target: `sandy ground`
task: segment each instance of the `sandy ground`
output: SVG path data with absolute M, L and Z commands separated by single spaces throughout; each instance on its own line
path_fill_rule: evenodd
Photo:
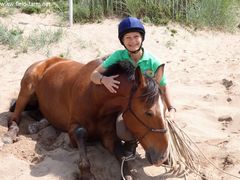
M 146 25 L 147 33 L 144 47 L 167 64 L 165 69 L 172 94 L 177 109 L 176 120 L 180 126 L 191 138 L 211 161 L 219 168 L 240 177 L 240 108 L 240 33 L 235 34 L 207 31 L 195 31 L 172 24 L 166 27 Z M 8 108 L 11 99 L 17 97 L 21 77 L 28 66 L 34 62 L 52 56 L 63 54 L 69 58 L 82 62 L 87 62 L 95 58 L 112 52 L 117 49 L 122 48 L 117 38 L 117 26 L 119 19 L 109 19 L 97 24 L 74 25 L 70 28 L 62 27 L 65 36 L 60 42 L 52 46 L 35 51 L 30 50 L 26 53 L 18 53 L 18 49 L 14 50 L 0 44 L 0 138 L 7 130 L 7 119 L 10 115 Z M 0 146 L 0 180 L 7 180 L 32 180 L 39 179 L 58 180 L 72 180 L 76 178 L 78 171 L 77 167 L 78 153 L 76 149 L 71 148 L 67 135 L 59 132 L 52 127 L 45 128 L 37 134 L 31 135 L 27 133 L 27 125 L 34 121 L 24 114 L 20 134 L 16 143 L 8 145 Z M 106 151 L 101 145 L 88 146 L 88 154 L 92 165 L 92 169 L 98 180 L 116 179 L 120 178 L 119 166 L 115 158 Z M 35 29 L 46 30 L 59 28 L 59 19 L 52 15 L 34 15 L 17 14 L 4 18 L 0 18 L 0 22 L 10 27 L 21 27 L 26 35 Z M 138 180 L 157 179 L 184 179 L 180 177 L 164 175 L 165 171 L 163 167 L 154 167 L 149 165 L 145 159 L 142 148 L 138 147 L 138 158 L 132 162 L 136 170 L 135 174 Z M 217 170 L 207 161 L 203 160 L 203 170 L 208 180 L 225 180 L 236 179 Z M 189 174 L 188 179 L 202 179 L 193 174 Z M 176 34 L 172 35 L 171 29 L 177 30 Z

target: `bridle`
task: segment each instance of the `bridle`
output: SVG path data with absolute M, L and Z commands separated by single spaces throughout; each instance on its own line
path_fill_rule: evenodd
M 122 117 L 123 115 L 124 117 L 124 114 L 128 111 L 134 116 L 136 120 L 144 126 L 147 130 L 142 136 L 139 137 L 141 138 L 137 138 L 137 141 L 139 141 L 143 139 L 148 133 L 165 133 L 167 132 L 167 128 L 153 128 L 148 126 L 145 122 L 140 119 L 132 109 L 131 107 L 132 101 L 132 100 L 134 93 L 136 90 L 135 91 L 133 87 L 131 90 L 131 92 L 129 98 L 128 105 L 124 112 L 123 113 Z

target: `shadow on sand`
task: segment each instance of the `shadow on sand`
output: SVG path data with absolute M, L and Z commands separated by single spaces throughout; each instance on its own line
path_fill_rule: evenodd
M 29 139 L 35 142 L 35 145 L 32 150 L 36 155 L 32 156 L 31 150 L 29 154 L 25 153 L 26 159 L 31 162 L 29 166 L 30 170 L 30 176 L 35 177 L 54 177 L 61 180 L 74 180 L 78 179 L 78 172 L 79 174 L 78 165 L 78 150 L 72 147 L 67 133 L 60 132 L 53 127 L 49 126 L 41 130 L 35 134 L 29 134 L 27 129 L 29 124 L 36 122 L 24 112 L 23 114 L 19 132 L 18 141 L 13 144 L 9 144 L 8 146 L 23 147 L 24 139 Z M 88 156 L 91 163 L 91 170 L 98 180 L 115 180 L 120 179 L 120 166 L 118 162 L 113 155 L 104 149 L 100 143 L 95 143 L 88 146 L 87 149 Z M 155 180 L 161 180 L 168 179 L 175 176 L 167 174 L 163 167 L 155 168 L 155 172 L 159 170 L 158 174 L 151 173 L 151 170 L 146 173 L 146 169 L 150 166 L 146 159 L 141 157 L 138 153 L 136 159 L 131 161 L 130 163 L 133 168 L 133 172 L 134 176 L 137 180 L 146 180 L 150 179 Z M 0 114 L 0 124 L 2 131 L 0 131 L 1 138 L 7 130 L 7 120 L 10 116 L 12 112 L 4 112 Z M 21 149 L 23 152 L 24 150 L 22 147 Z

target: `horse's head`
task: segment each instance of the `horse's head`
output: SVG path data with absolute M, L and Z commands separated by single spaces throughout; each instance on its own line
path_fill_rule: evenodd
M 167 159 L 168 153 L 168 143 L 167 130 L 166 123 L 164 119 L 163 103 L 159 93 L 159 89 L 158 85 L 155 80 L 151 78 L 147 78 L 142 75 L 138 67 L 135 72 L 135 78 L 133 86 L 131 92 L 127 108 L 124 112 L 123 117 L 126 125 L 143 147 L 146 153 L 146 157 L 150 163 L 156 165 L 160 165 Z
M 168 153 L 168 142 L 166 124 L 164 118 L 163 105 L 162 100 L 160 96 L 159 89 L 158 85 L 154 79 L 144 77 L 139 68 L 138 67 L 135 71 L 135 67 L 128 61 L 121 61 L 118 63 L 114 64 L 106 71 L 104 75 L 109 76 L 117 74 L 121 75 L 117 79 L 121 81 L 119 89 L 117 90 L 118 94 L 112 94 L 112 96 L 120 97 L 120 99 L 124 99 L 123 105 L 125 109 L 123 113 L 123 118 L 126 125 L 143 147 L 146 152 L 146 156 L 150 163 L 156 165 L 160 165 L 167 159 Z M 114 103 L 118 104 L 121 102 L 115 99 Z

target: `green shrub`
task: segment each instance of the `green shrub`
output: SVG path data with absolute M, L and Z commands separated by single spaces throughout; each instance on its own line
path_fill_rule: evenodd
M 0 44 L 6 45 L 7 46 L 11 49 L 15 48 L 14 49 L 21 52 L 27 52 L 29 48 L 34 50 L 38 50 L 42 48 L 47 47 L 52 44 L 57 42 L 62 38 L 63 34 L 63 30 L 61 29 L 55 30 L 57 31 L 43 30 L 36 29 L 33 31 L 29 33 L 31 34 L 27 37 L 23 37 L 23 30 L 17 27 L 15 28 L 9 29 L 6 27 L 0 24 Z
M 156 24 L 166 24 L 170 21 L 175 21 L 188 24 L 191 24 L 197 27 L 204 27 L 204 26 L 221 29 L 230 29 L 238 26 L 240 19 L 240 0 L 73 0 L 74 5 L 73 6 L 74 10 L 73 14 L 74 22 L 78 23 L 79 22 L 83 23 L 88 22 L 97 22 L 104 17 L 115 15 L 123 17 L 124 16 L 134 16 L 142 19 L 146 22 L 150 22 Z M 66 20 L 68 19 L 68 0 L 18 0 L 20 1 L 12 0 L 0 0 L 0 3 L 12 3 L 21 2 L 25 3 L 30 2 L 30 5 L 26 6 L 17 6 L 21 11 L 28 14 L 45 12 L 47 9 L 58 13 Z M 0 15 L 4 16 L 8 14 L 6 11 L 0 11 Z M 40 6 L 45 3 L 49 3 L 52 4 L 48 7 Z M 37 5 L 31 5 L 35 3 Z
M 150 21 L 155 24 L 158 25 L 158 24 L 162 24 L 166 25 L 168 23 L 169 19 L 165 14 L 165 12 L 163 8 L 161 6 L 153 4 L 154 3 L 145 4 L 147 5 L 146 6 L 145 14 L 148 18 L 149 16 Z
M 43 30 L 35 29 L 31 34 L 26 40 L 29 47 L 34 49 L 37 50 L 44 47 L 57 42 L 62 38 L 63 33 L 62 29 L 60 29 L 56 31 L 47 30 Z
M 2 17 L 6 17 L 10 15 L 14 14 L 15 9 L 11 7 L 0 7 L 0 16 Z
M 2 25 L 0 25 L 0 42 L 1 44 L 9 46 L 9 48 L 16 48 L 22 40 L 23 38 L 22 33 L 23 35 L 23 31 L 19 28 L 8 29 L 8 28 Z
M 39 14 L 41 11 L 41 7 L 37 6 L 28 6 L 21 8 L 21 12 L 27 14 L 33 14 L 34 13 Z
M 232 29 L 234 25 L 236 22 L 236 16 L 237 10 L 240 7 L 236 8 L 234 0 L 198 0 L 200 1 L 196 1 L 191 7 L 190 6 L 187 12 L 188 14 L 188 19 L 187 21 L 195 25 L 196 26 L 201 26 L 199 27 L 205 26 L 213 28 L 224 29 Z
M 99 5 L 101 4 L 93 3 L 84 4 L 82 3 L 76 3 L 78 4 L 74 4 L 73 9 L 73 14 L 74 22 L 79 22 L 83 23 L 88 22 L 95 22 L 103 18 L 104 14 L 104 11 L 103 6 Z

